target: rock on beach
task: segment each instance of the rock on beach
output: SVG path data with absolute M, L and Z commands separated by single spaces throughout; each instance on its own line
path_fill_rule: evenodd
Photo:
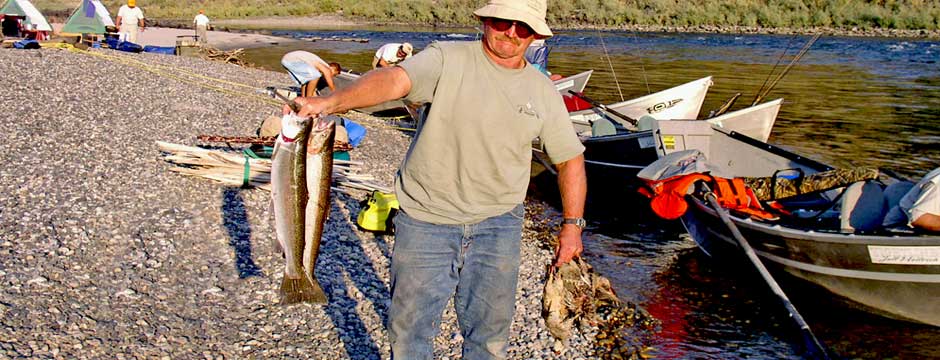
M 271 246 L 275 239 L 268 192 L 227 186 L 172 173 L 160 158 L 155 140 L 194 145 L 199 134 L 251 135 L 263 118 L 281 109 L 257 91 L 265 87 L 291 85 L 286 74 L 188 58 L 154 54 L 127 54 L 99 48 L 86 52 L 53 49 L 28 50 L 0 49 L 0 81 L 4 86 L 0 99 L 2 135 L 0 161 L 0 358 L 268 358 L 373 359 L 390 357 L 386 327 L 389 299 L 389 259 L 395 237 L 359 231 L 353 221 L 366 192 L 354 190 L 335 192 L 316 274 L 328 295 L 328 305 L 279 306 L 276 289 L 282 275 L 283 259 Z M 589 336 L 576 336 L 563 354 L 552 352 L 552 340 L 539 314 L 545 267 L 553 254 L 538 242 L 544 210 L 528 212 L 516 313 L 511 335 L 510 358 L 594 358 Z M 369 133 L 351 157 L 365 163 L 362 171 L 376 176 L 378 181 L 389 185 L 411 138 L 377 118 L 350 112 L 347 116 L 367 127 Z M 461 341 L 452 307 L 447 308 L 434 353 L 439 358 L 459 358 Z M 528 207 L 544 206 L 531 199 Z

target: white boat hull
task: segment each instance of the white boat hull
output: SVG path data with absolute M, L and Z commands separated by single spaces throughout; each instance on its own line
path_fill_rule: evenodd
M 711 76 L 704 78 L 648 95 L 623 102 L 607 105 L 607 108 L 618 112 L 634 119 L 638 119 L 646 114 L 659 120 L 674 119 L 694 119 L 698 116 L 708 90 L 713 83 Z M 600 109 L 589 109 L 569 113 L 571 120 L 576 126 L 576 130 L 581 130 L 585 127 L 590 128 L 590 123 L 603 117 Z M 613 117 L 617 121 L 623 120 Z

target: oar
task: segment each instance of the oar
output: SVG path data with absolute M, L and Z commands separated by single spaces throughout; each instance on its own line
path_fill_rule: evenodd
M 616 116 L 628 122 L 632 125 L 636 126 L 638 121 L 632 118 L 612 109 L 610 109 L 606 106 L 584 95 L 579 93 L 572 90 L 568 90 L 569 93 L 582 99 L 588 102 L 593 106 L 598 108 L 606 112 Z
M 720 107 L 718 109 L 711 111 L 707 118 L 710 119 L 721 115 L 727 112 L 736 101 L 743 93 L 737 93 L 733 96 Z
M 780 300 L 800 329 L 804 338 L 804 342 L 809 351 L 809 354 L 812 358 L 830 360 L 828 353 L 825 348 L 812 332 L 807 324 L 794 306 L 763 264 L 747 241 L 740 232 L 736 225 L 730 219 L 728 212 L 718 202 L 714 194 L 706 187 L 705 197 L 708 202 L 717 213 L 748 258 L 761 275 L 773 292 Z

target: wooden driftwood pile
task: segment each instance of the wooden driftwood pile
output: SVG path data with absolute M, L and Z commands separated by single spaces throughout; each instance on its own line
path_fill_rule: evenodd
M 200 45 L 199 50 L 200 56 L 205 59 L 215 61 L 219 61 L 245 67 L 250 67 L 253 65 L 240 57 L 244 54 L 244 49 L 240 48 L 229 51 L 224 51 L 210 46 Z
M 228 151 L 208 149 L 158 141 L 157 144 L 163 155 L 162 159 L 178 166 L 169 169 L 180 174 L 201 177 L 216 181 L 226 185 L 235 186 L 257 187 L 269 191 L 271 190 L 270 186 L 271 159 L 254 158 L 238 153 Z M 390 188 L 373 182 L 375 178 L 368 174 L 361 174 L 358 170 L 360 162 L 340 160 L 334 159 L 333 172 L 333 190 L 339 190 L 336 186 L 372 191 L 393 192 Z

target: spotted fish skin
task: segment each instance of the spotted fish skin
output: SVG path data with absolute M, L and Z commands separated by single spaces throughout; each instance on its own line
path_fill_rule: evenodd
M 305 235 L 305 209 L 308 197 L 307 191 L 306 162 L 307 140 L 313 127 L 313 120 L 307 119 L 300 124 L 300 130 L 293 139 L 281 134 L 277 140 L 272 161 L 271 181 L 272 185 L 272 200 L 274 209 L 276 237 L 284 252 L 285 262 L 284 276 L 280 288 L 281 304 L 290 304 L 302 302 L 326 303 L 326 295 L 314 277 L 306 275 L 303 259 L 306 246 Z M 294 121 L 288 118 L 284 121 Z
M 305 208 L 304 238 L 305 244 L 303 255 L 303 264 L 307 276 L 317 284 L 314 272 L 317 260 L 325 222 L 330 210 L 330 186 L 332 181 L 333 149 L 336 127 L 336 116 L 328 116 L 317 121 L 310 132 L 305 152 L 305 174 L 308 198 Z

